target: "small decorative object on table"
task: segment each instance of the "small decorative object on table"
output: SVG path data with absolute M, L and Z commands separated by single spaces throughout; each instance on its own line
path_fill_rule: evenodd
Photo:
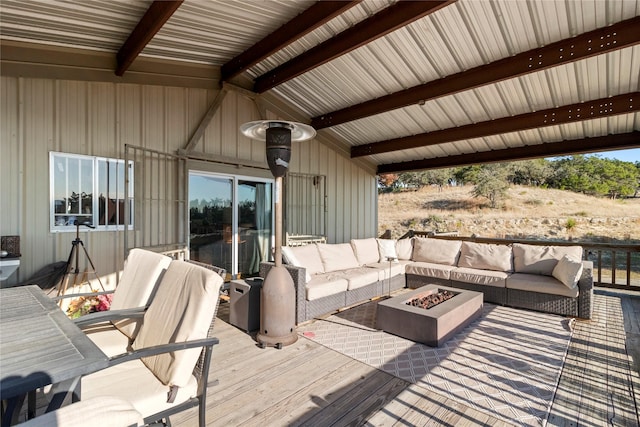
M 109 310 L 112 300 L 113 294 L 99 294 L 94 296 L 91 295 L 87 296 L 82 296 L 71 301 L 67 309 L 67 316 L 72 319 L 74 319 L 89 313 Z M 96 289 L 94 292 L 98 292 Z

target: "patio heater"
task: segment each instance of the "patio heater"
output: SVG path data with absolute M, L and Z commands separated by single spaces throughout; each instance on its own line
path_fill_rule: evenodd
M 275 120 L 266 120 L 246 123 L 240 127 L 240 131 L 249 138 L 266 141 L 266 152 L 267 162 L 275 180 L 275 265 L 268 273 L 262 285 L 260 319 L 260 330 L 256 337 L 260 347 L 273 346 L 277 348 L 295 343 L 298 339 L 295 330 L 295 308 L 296 300 L 294 283 L 288 271 L 282 264 L 282 254 L 281 250 L 283 229 L 282 200 L 282 181 L 287 172 L 291 155 L 291 141 L 303 141 L 313 138 L 316 133 L 312 126 L 294 122 Z

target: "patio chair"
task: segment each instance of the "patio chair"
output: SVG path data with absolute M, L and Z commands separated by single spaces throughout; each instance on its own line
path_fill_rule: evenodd
M 93 427 L 120 427 L 141 426 L 145 424 L 141 415 L 130 403 L 118 398 L 108 396 L 97 399 L 86 399 L 63 407 L 57 410 L 50 412 L 44 414 L 20 424 L 20 427 L 49 427 L 53 426 L 76 427 L 83 427 L 90 424 Z
M 169 256 L 138 248 L 134 248 L 129 253 L 118 285 L 114 291 L 101 292 L 89 294 L 78 294 L 74 295 L 96 295 L 113 293 L 113 297 L 109 311 L 90 313 L 73 320 L 105 354 L 110 356 L 123 352 L 122 347 L 131 343 L 137 334 L 144 311 L 148 306 L 163 275 L 172 260 Z
M 199 406 L 199 425 L 205 427 L 205 401 L 212 348 L 219 341 L 211 336 L 214 314 L 217 308 L 222 278 L 212 270 L 187 262 L 174 260 L 170 264 L 159 285 L 156 294 L 144 315 L 142 325 L 131 346 L 131 351 L 110 358 L 109 367 L 82 378 L 82 399 L 104 396 L 117 396 L 131 403 L 136 410 L 142 414 L 145 423 L 157 422 L 186 409 Z

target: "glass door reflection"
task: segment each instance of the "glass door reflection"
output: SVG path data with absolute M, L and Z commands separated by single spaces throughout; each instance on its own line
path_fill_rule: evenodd
M 261 180 L 244 177 L 208 175 L 204 173 L 191 172 L 189 178 L 190 238 L 190 259 L 225 268 L 227 272 L 227 279 L 259 276 L 260 262 L 270 259 L 273 233 L 273 180 Z

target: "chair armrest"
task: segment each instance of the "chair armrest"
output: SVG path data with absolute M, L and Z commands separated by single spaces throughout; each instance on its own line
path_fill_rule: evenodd
M 118 310 L 110 310 L 99 312 L 93 312 L 77 318 L 73 320 L 76 325 L 81 328 L 94 324 L 104 322 L 128 319 L 142 318 L 146 310 L 146 307 L 137 307 L 139 308 L 134 308 Z
M 175 343 L 171 343 L 148 347 L 132 351 L 111 357 L 109 360 L 109 367 L 118 365 L 130 361 L 165 353 L 174 352 L 188 349 L 201 347 L 206 348 L 210 348 L 219 343 L 219 339 L 214 337 L 209 337 L 201 339 Z
M 81 293 L 73 294 L 68 294 L 54 297 L 50 298 L 55 301 L 59 301 L 63 299 L 72 298 L 76 298 L 88 296 L 106 295 L 115 293 L 113 289 L 108 291 L 94 292 Z

